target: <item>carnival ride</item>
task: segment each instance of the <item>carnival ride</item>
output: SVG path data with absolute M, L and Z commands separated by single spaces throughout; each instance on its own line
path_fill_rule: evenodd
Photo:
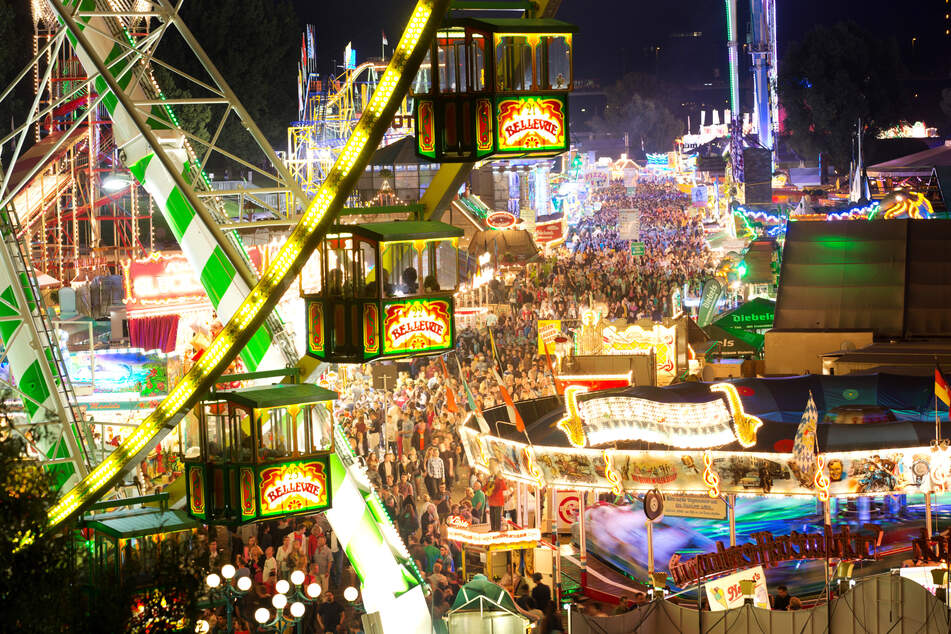
M 59 503 L 49 511 L 52 529 L 72 519 L 100 498 L 119 494 L 131 470 L 197 405 L 240 353 L 252 375 L 262 378 L 284 373 L 283 366 L 309 365 L 298 357 L 273 309 L 336 219 L 372 152 L 379 145 L 404 99 L 436 31 L 449 8 L 450 0 L 419 0 L 392 57 L 323 182 L 310 199 L 268 143 L 168 0 L 89 3 L 50 1 L 47 9 L 50 38 L 15 83 L 37 70 L 36 96 L 28 118 L 5 140 L 16 139 L 0 191 L 3 244 L 0 251 L 3 322 L 0 332 L 11 369 L 11 385 L 23 401 L 25 414 L 14 421 L 13 430 L 26 438 L 35 457 L 44 459 L 50 469 L 62 471 Z M 62 124 L 63 134 L 49 142 L 33 165 L 20 164 L 27 136 L 51 114 L 68 113 L 74 105 L 111 122 L 117 172 L 121 162 L 152 198 L 199 276 L 224 326 L 199 359 L 142 423 L 109 455 L 101 457 L 89 450 L 92 438 L 70 388 L 68 375 L 28 257 L 20 248 L 23 233 L 12 207 L 85 122 L 78 116 Z M 325 512 L 362 581 L 366 611 L 378 613 L 386 631 L 431 631 L 430 617 L 424 601 L 425 585 L 364 472 L 338 428 L 334 428 L 335 442 L 327 459 L 328 490 L 334 505 Z M 255 275 L 222 202 L 235 192 L 212 190 L 203 168 L 212 154 L 224 156 L 274 183 L 265 189 L 282 197 L 285 214 L 300 218 L 278 253 L 259 277 Z M 271 163 L 266 170 L 215 145 L 230 115 L 235 114 Z M 196 103 L 220 108 L 211 140 L 201 140 L 179 126 L 175 109 Z M 198 78 L 162 61 L 156 53 L 165 32 L 176 31 L 206 74 Z M 151 71 L 159 65 L 203 95 L 184 99 L 166 98 Z M 448 178 L 437 178 L 427 192 L 431 201 L 446 201 L 459 171 Z M 226 426 L 234 434 L 249 429 L 263 439 L 267 422 L 229 420 Z M 48 88 L 55 73 L 74 77 L 62 90 Z M 68 72 L 58 67 L 61 52 L 71 47 Z M 204 465 L 213 463 L 207 435 L 203 439 Z M 557 2 L 536 3 L 541 16 L 557 7 Z M 310 406 L 311 401 L 288 403 L 285 410 Z M 427 249 L 408 246 L 421 257 Z M 529 11 L 527 3 L 515 2 L 520 10 Z M 379 252 L 381 267 L 389 260 Z M 428 257 L 417 263 L 423 271 Z
M 610 492 L 635 498 L 656 489 L 668 496 L 697 500 L 726 500 L 732 519 L 727 523 L 675 517 L 660 524 L 651 548 L 639 501 L 596 506 L 590 513 L 593 523 L 579 523 L 593 552 L 629 577 L 643 583 L 654 570 L 669 570 L 674 586 L 687 587 L 681 562 L 698 553 L 717 551 L 716 541 L 737 545 L 766 530 L 822 532 L 825 525 L 865 536 L 875 523 L 888 530 L 884 540 L 873 535 L 875 561 L 860 565 L 865 574 L 900 565 L 908 557 L 909 539 L 922 529 L 932 532 L 935 495 L 945 492 L 951 475 L 951 455 L 944 435 L 935 440 L 935 418 L 948 412 L 943 405 L 936 411 L 932 378 L 877 374 L 841 376 L 807 376 L 783 379 L 743 379 L 721 384 L 685 383 L 664 388 L 636 387 L 591 391 L 586 387 L 567 385 L 564 397 L 549 397 L 518 404 L 527 432 L 515 432 L 504 407 L 484 411 L 488 434 L 472 418 L 461 431 L 464 448 L 475 469 L 485 472 L 497 464 L 506 478 L 543 490 Z M 776 579 L 812 594 L 823 587 L 822 565 L 795 559 L 779 567 Z M 803 423 L 814 431 L 806 445 L 798 437 Z

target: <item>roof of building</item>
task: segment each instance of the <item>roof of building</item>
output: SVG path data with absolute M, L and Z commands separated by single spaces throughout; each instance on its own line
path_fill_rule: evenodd
M 245 388 L 236 390 L 216 392 L 214 396 L 251 408 L 266 408 L 322 402 L 335 400 L 339 397 L 336 392 L 311 384 L 278 384 L 269 386 Z

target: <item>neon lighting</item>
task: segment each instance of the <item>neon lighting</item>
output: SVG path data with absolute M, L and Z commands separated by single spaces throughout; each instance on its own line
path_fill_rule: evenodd
M 384 305 L 383 340 L 383 353 L 387 355 L 432 351 L 447 350 L 452 347 L 452 307 L 449 301 L 441 299 L 416 299 L 398 302 L 390 302 Z
M 612 492 L 616 495 L 622 494 L 624 489 L 622 485 L 621 478 L 613 466 L 611 455 L 608 450 L 602 451 L 602 457 L 605 467 L 605 473 L 606 479 L 612 484 Z
M 447 538 L 452 541 L 456 541 L 464 544 L 485 547 L 514 546 L 527 546 L 536 543 L 541 540 L 541 532 L 539 528 L 527 528 L 493 532 L 480 532 L 461 527 L 449 525 L 447 529 Z
M 610 375 L 606 374 L 602 375 L 560 375 L 555 377 L 560 387 L 566 387 L 569 385 L 577 385 L 587 387 L 589 391 L 594 392 L 602 390 L 627 387 L 632 385 L 633 371 L 630 371 L 626 374 Z
M 648 330 L 636 325 L 629 326 L 623 330 L 618 331 L 615 326 L 608 325 L 602 332 L 603 341 L 602 354 L 629 354 L 648 353 L 653 350 L 656 356 L 656 367 L 658 372 L 671 374 L 675 371 L 676 349 L 676 328 L 666 328 L 655 324 L 652 330 Z
M 150 443 L 173 426 L 186 408 L 197 399 L 196 395 L 211 386 L 224 369 L 225 358 L 232 359 L 240 351 L 235 341 L 263 322 L 269 309 L 279 298 L 293 276 L 313 250 L 317 230 L 329 213 L 335 214 L 341 207 L 354 181 L 353 170 L 362 170 L 386 128 L 399 100 L 394 94 L 401 83 L 400 98 L 428 42 L 428 37 L 448 3 L 437 0 L 419 0 L 388 67 L 361 118 L 320 188 L 274 261 L 202 358 L 179 382 L 158 408 L 135 429 L 123 443 L 48 511 L 50 525 L 55 526 L 75 513 L 85 504 L 100 497 L 104 488 L 111 485 L 129 463 L 138 459 Z M 213 365 L 204 363 L 206 357 L 218 359 Z M 440 7 L 440 12 L 434 16 L 433 5 Z
M 744 447 L 755 446 L 757 431 L 763 424 L 762 420 L 757 417 L 746 414 L 735 386 L 729 383 L 720 383 L 709 386 L 711 391 L 720 392 L 727 396 L 727 401 L 733 420 L 737 441 Z
M 129 310 L 159 306 L 175 306 L 195 304 L 210 305 L 207 294 L 196 274 L 194 268 L 182 254 L 168 254 L 156 252 L 143 259 L 131 259 L 121 262 L 123 283 L 126 297 L 123 301 Z
M 324 508 L 329 505 L 326 465 L 324 461 L 313 460 L 287 463 L 261 469 L 259 476 L 259 484 L 261 511 L 261 517 Z
M 502 99 L 498 102 L 497 115 L 498 151 L 505 152 L 548 151 L 563 151 L 567 149 L 566 110 L 563 98 L 523 96 Z
M 931 219 L 934 215 L 934 211 L 930 201 L 923 194 L 915 192 L 910 194 L 902 194 L 898 196 L 895 203 L 882 211 L 883 217 L 886 219 L 906 218 L 917 219 Z
M 825 464 L 823 456 L 821 454 L 817 456 L 816 473 L 814 480 L 814 483 L 818 492 L 819 500 L 824 502 L 829 499 L 829 491 L 830 481 L 823 471 Z
M 586 444 L 586 437 L 584 432 L 582 419 L 579 412 L 577 398 L 579 394 L 588 393 L 588 387 L 573 385 L 567 387 L 564 394 L 566 411 L 566 416 L 562 418 L 556 423 L 556 427 L 564 431 L 570 443 L 576 447 L 584 447 Z
M 544 487 L 544 480 L 543 475 L 539 469 L 536 462 L 533 449 L 528 446 L 522 448 L 522 450 L 526 465 L 529 473 L 535 481 L 537 487 L 541 488 Z
M 704 451 L 703 456 L 704 469 L 703 474 L 703 481 L 708 489 L 708 496 L 711 498 L 716 498 L 720 496 L 719 484 L 720 480 L 718 474 L 712 466 L 713 462 L 709 451 Z

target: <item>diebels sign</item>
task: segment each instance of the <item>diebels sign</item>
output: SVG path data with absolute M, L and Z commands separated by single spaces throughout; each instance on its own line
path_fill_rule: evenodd
M 565 98 L 556 96 L 545 97 L 539 96 L 519 96 L 500 98 L 496 106 L 496 118 L 497 152 L 502 153 L 557 153 L 567 150 L 568 144 L 567 121 L 567 111 Z
M 420 298 L 385 302 L 383 321 L 383 355 L 401 355 L 424 352 L 434 352 L 451 349 L 453 339 L 452 298 Z
M 261 468 L 258 473 L 258 486 L 261 517 L 319 510 L 330 506 L 328 481 L 329 471 L 326 459 L 312 459 L 278 464 Z

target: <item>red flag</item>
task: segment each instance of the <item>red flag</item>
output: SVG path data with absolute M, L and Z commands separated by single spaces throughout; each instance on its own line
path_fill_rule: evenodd
M 450 376 L 444 360 L 440 355 L 439 359 L 446 381 L 445 380 L 446 391 L 446 408 L 449 412 L 458 413 L 459 411 L 451 385 Z
M 493 366 L 492 371 L 498 383 L 502 398 L 506 405 L 510 422 L 514 423 L 518 431 L 524 433 L 525 429 L 524 422 L 519 413 L 510 394 L 497 370 Z

